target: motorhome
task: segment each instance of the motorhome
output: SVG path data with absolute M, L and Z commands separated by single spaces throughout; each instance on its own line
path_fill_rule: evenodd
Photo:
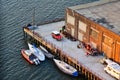
M 105 71 L 106 72 L 112 76 L 118 79 L 119 80 L 120 80 L 120 65 L 114 62 L 109 63 L 104 69 Z

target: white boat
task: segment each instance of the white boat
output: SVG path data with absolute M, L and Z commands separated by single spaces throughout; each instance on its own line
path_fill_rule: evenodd
M 40 49 L 43 51 L 44 55 L 48 58 L 53 58 L 54 56 L 47 51 L 44 47 L 40 45 Z
M 104 68 L 105 72 L 106 72 L 112 76 L 118 79 L 119 80 L 120 80 L 120 65 L 112 61 L 110 62 L 109 60 L 109 64 Z
M 61 71 L 62 71 L 67 74 L 74 76 L 78 76 L 78 72 L 75 68 L 64 62 L 60 60 L 54 59 L 53 59 L 55 63 Z
M 29 49 L 33 52 L 33 53 L 40 61 L 44 61 L 45 60 L 45 56 L 41 50 L 33 45 L 29 43 L 28 44 Z

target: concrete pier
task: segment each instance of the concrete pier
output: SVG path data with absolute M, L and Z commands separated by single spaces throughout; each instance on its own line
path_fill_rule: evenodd
M 61 59 L 74 67 L 81 73 L 88 77 L 88 80 L 117 80 L 109 75 L 110 74 L 105 73 L 104 68 L 105 66 L 104 65 L 100 63 L 100 59 L 101 59 L 104 57 L 99 55 L 97 56 L 86 56 L 85 52 L 82 48 L 80 49 L 77 48 L 77 44 L 80 42 L 76 41 L 72 41 L 68 39 L 63 36 L 64 37 L 62 41 L 57 41 L 57 40 L 52 38 L 51 33 L 51 32 L 56 30 L 59 31 L 61 27 L 65 25 L 65 22 L 63 21 L 59 21 L 61 22 L 56 22 L 48 24 L 38 26 L 34 31 L 27 28 L 24 28 L 23 30 L 25 34 L 30 36 L 36 40 L 39 45 L 39 43 L 41 44 L 45 46 L 45 47 L 53 52 L 53 54 L 59 56 L 60 58 Z

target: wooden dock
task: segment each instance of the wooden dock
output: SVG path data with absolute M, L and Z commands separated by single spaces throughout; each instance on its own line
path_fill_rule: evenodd
M 115 80 L 115 78 L 111 77 L 109 74 L 105 73 L 103 69 L 104 69 L 104 64 L 103 66 L 100 62 L 100 58 L 101 59 L 104 57 L 102 56 L 86 56 L 84 50 L 82 49 L 78 49 L 77 46 L 77 44 L 80 42 L 76 41 L 71 41 L 68 39 L 64 37 L 65 38 L 61 41 L 58 41 L 52 38 L 51 36 L 51 32 L 55 30 L 59 31 L 60 28 L 65 25 L 65 22 L 63 21 L 59 21 L 61 22 L 57 22 L 43 25 L 37 27 L 34 31 L 29 29 L 25 27 L 26 28 L 23 28 L 25 38 L 27 38 L 28 35 L 34 39 L 35 39 L 36 43 L 44 45 L 47 49 L 48 49 L 55 55 L 59 56 L 61 60 L 65 61 L 66 62 L 76 68 L 79 72 L 79 73 L 84 75 L 89 78 L 87 79 L 90 80 Z

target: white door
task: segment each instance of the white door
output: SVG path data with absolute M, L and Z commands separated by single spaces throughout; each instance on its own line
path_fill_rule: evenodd
M 71 28 L 71 34 L 74 38 L 74 28 Z
M 78 39 L 81 41 L 83 41 L 83 34 L 79 32 L 78 35 Z

